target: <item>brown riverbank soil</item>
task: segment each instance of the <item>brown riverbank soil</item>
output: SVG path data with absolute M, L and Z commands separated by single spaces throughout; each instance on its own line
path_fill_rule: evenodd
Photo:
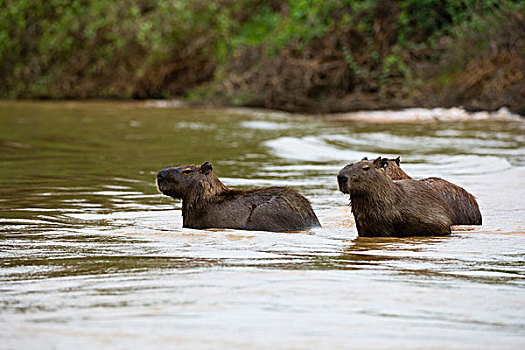
M 364 52 L 364 41 L 357 32 L 332 32 L 303 50 L 288 50 L 273 58 L 264 57 L 259 48 L 243 52 L 229 67 L 229 74 L 222 84 L 223 103 L 229 104 L 233 97 L 242 101 L 242 105 L 277 109 L 296 112 L 330 113 L 356 110 L 391 109 L 414 107 L 443 107 L 462 106 L 469 111 L 488 110 L 493 111 L 506 106 L 513 112 L 525 116 L 525 16 L 518 12 L 505 24 L 495 28 L 488 36 L 466 31 L 463 38 L 454 40 L 445 37 L 432 49 L 406 51 L 401 54 L 404 63 L 385 73 L 385 63 L 380 60 L 374 62 Z M 379 50 L 394 43 L 395 38 L 379 34 L 375 44 Z M 345 56 L 345 47 L 353 52 L 353 59 L 360 69 L 350 66 Z M 389 22 L 385 22 L 382 32 L 389 33 Z M 476 47 L 473 43 L 480 43 L 484 48 Z

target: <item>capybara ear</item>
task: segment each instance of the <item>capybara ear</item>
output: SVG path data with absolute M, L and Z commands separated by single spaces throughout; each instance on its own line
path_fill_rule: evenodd
M 210 162 L 205 162 L 201 165 L 200 172 L 207 175 L 208 174 L 213 170 L 213 168 Z
M 398 156 L 395 160 L 395 161 L 398 167 L 400 164 L 400 156 Z
M 368 158 L 367 157 L 363 157 L 361 160 L 361 161 L 368 160 Z
M 381 156 L 377 158 L 376 158 L 372 163 L 374 167 L 380 167 L 382 164 L 382 160 Z

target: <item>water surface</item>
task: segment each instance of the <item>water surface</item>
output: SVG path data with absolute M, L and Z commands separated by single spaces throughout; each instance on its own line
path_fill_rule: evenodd
M 151 108 L 139 103 L 66 103 L 0 102 L 0 348 L 10 349 L 177 348 L 495 348 L 524 348 L 525 339 L 525 123 L 517 121 L 404 124 L 374 124 L 346 121 L 328 121 L 314 117 L 240 110 Z M 450 237 L 393 239 L 358 238 L 346 196 L 337 191 L 336 174 L 347 163 L 380 155 L 401 156 L 403 168 L 415 178 L 439 176 L 465 187 L 478 198 L 485 224 L 480 227 L 458 227 Z M 162 167 L 211 161 L 216 174 L 230 187 L 243 188 L 280 185 L 293 187 L 309 198 L 324 228 L 294 233 L 253 232 L 236 230 L 195 230 L 182 228 L 181 203 L 157 193 L 154 182 L 156 172 Z

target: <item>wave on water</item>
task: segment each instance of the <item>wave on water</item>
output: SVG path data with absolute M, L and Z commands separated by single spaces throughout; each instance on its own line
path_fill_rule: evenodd
M 477 175 L 503 171 L 512 168 L 511 164 L 506 158 L 492 155 L 464 154 L 457 154 L 453 155 L 442 153 L 426 154 L 427 149 L 422 144 L 429 144 L 428 140 L 417 140 L 410 142 L 409 138 L 402 138 L 395 144 L 402 144 L 402 149 L 395 153 L 382 152 L 378 155 L 376 137 L 366 138 L 359 143 L 360 150 L 346 149 L 329 144 L 326 139 L 340 139 L 339 137 L 313 136 L 308 136 L 303 138 L 283 137 L 265 142 L 265 146 L 269 148 L 272 155 L 288 160 L 314 162 L 327 162 L 336 161 L 342 165 L 346 163 L 355 162 L 366 156 L 370 159 L 380 156 L 387 157 L 396 157 L 401 154 L 402 166 L 407 172 L 415 177 L 454 175 Z M 407 150 L 410 146 L 412 150 L 410 154 L 404 154 L 403 149 Z
M 272 155 L 282 158 L 293 160 L 319 162 L 333 161 L 350 162 L 360 159 L 365 156 L 380 156 L 373 154 L 364 154 L 363 152 L 347 149 L 343 149 L 327 144 L 322 138 L 309 136 L 303 138 L 287 137 L 283 137 L 276 139 L 267 141 L 263 144 L 269 148 Z
M 248 129 L 269 130 L 283 130 L 293 128 L 290 124 L 267 121 L 251 120 L 253 121 L 245 121 L 240 123 L 241 127 L 248 128 Z
M 435 155 L 430 157 L 425 157 L 426 163 L 416 163 L 402 164 L 403 168 L 416 177 L 424 177 L 450 175 L 456 176 L 459 175 L 480 175 L 494 173 L 499 173 L 512 168 L 511 164 L 504 158 L 493 156 L 463 155 Z
M 471 113 L 461 108 L 454 107 L 450 108 L 435 108 L 431 109 L 421 108 L 410 108 L 398 111 L 388 110 L 366 111 L 361 111 L 342 113 L 337 113 L 325 116 L 327 119 L 336 120 L 350 120 L 377 123 L 399 123 L 422 122 L 437 122 L 466 121 L 495 120 L 522 120 L 520 116 L 512 113 L 506 108 L 502 108 L 495 112 L 482 111 Z
M 426 152 L 439 153 L 454 151 L 455 152 L 465 152 L 477 154 L 487 154 L 496 153 L 502 149 L 516 147 L 518 143 L 514 140 L 488 140 L 477 138 L 471 138 L 420 136 L 399 136 L 384 132 L 375 132 L 373 133 L 362 133 L 350 135 L 321 135 L 320 138 L 329 142 L 335 142 L 350 147 L 365 147 L 372 148 L 379 151 L 391 152 L 393 149 L 400 153 L 411 153 L 415 152 L 420 153 Z

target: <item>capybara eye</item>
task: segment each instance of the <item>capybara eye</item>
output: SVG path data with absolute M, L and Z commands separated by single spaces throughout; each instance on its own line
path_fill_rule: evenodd
M 192 173 L 192 169 L 189 168 L 187 169 L 182 170 L 183 175 L 184 174 L 188 174 Z
M 370 170 L 370 167 L 367 166 L 367 167 L 362 168 L 362 170 L 366 171 Z

